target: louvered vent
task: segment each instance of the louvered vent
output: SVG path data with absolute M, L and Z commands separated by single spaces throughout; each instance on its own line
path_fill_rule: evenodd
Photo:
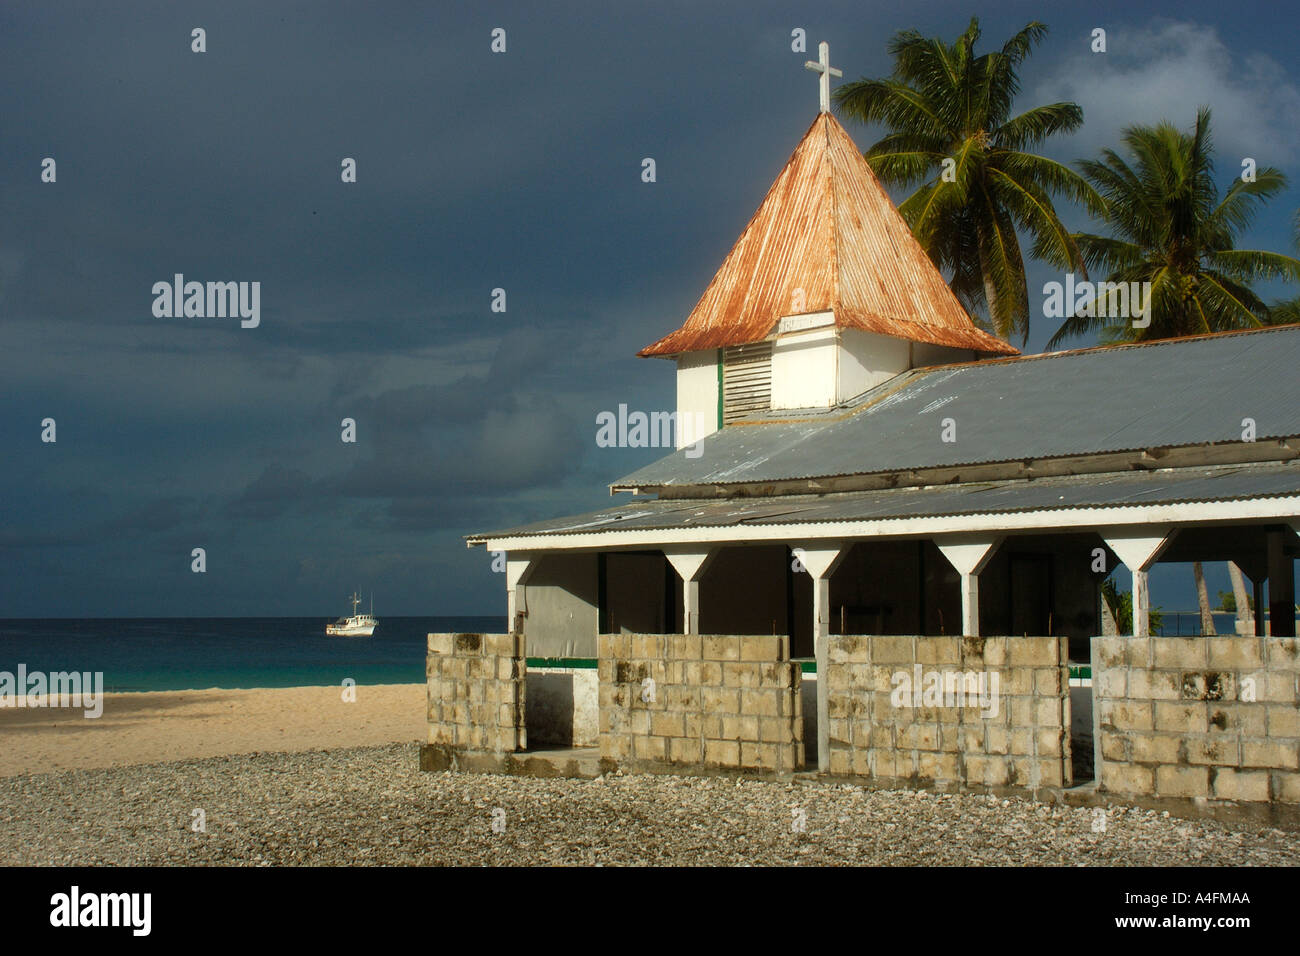
M 725 348 L 723 358 L 723 425 L 727 424 L 755 412 L 768 411 L 771 407 L 771 376 L 772 342 L 760 342 Z

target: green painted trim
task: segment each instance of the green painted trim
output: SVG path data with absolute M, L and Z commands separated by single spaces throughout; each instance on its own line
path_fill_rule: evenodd
M 810 673 L 815 674 L 817 670 L 815 660 L 808 660 L 800 662 L 801 673 Z
M 1075 665 L 1069 667 L 1069 677 L 1072 679 L 1091 679 L 1092 675 L 1090 666 Z
M 723 349 L 719 348 L 717 351 L 716 367 L 717 371 L 717 398 L 716 421 L 716 430 L 720 430 L 723 428 L 724 416 L 724 380 L 723 357 Z
M 530 657 L 526 659 L 526 663 L 529 668 L 555 668 L 578 669 L 597 669 L 597 659 L 591 658 L 538 658 Z

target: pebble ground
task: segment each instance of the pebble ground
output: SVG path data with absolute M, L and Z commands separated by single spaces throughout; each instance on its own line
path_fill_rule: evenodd
M 1272 828 L 1178 819 L 1152 811 L 1111 806 L 1102 832 L 1093 832 L 1098 816 L 1093 809 L 1043 805 L 1029 800 L 868 789 L 837 784 L 642 775 L 612 776 L 590 781 L 420 772 L 415 744 L 326 751 L 247 755 L 108 769 L 19 776 L 0 780 L 0 864 L 75 865 L 819 865 L 996 866 L 1123 865 L 1300 866 L 1300 835 Z M 196 808 L 202 810 L 205 832 L 195 832 Z

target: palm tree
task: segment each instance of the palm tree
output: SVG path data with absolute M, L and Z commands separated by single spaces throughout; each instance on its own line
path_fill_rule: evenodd
M 1100 211 L 1101 199 L 1083 178 L 1065 165 L 1027 151 L 1054 134 L 1072 132 L 1082 124 L 1082 110 L 1076 103 L 1062 102 L 1036 107 L 1011 117 L 1011 105 L 1019 89 L 1017 67 L 1047 32 L 1046 25 L 1033 21 L 1004 44 L 1000 51 L 976 55 L 974 49 L 981 32 L 975 18 L 954 44 L 913 31 L 898 32 L 888 46 L 896 64 L 891 78 L 858 80 L 841 86 L 834 95 L 844 114 L 864 123 L 881 123 L 891 131 L 864 154 L 874 171 L 888 184 L 906 187 L 921 183 L 899 209 L 936 266 L 951 273 L 950 287 L 972 314 L 986 308 L 992 330 L 1005 339 L 1019 333 L 1022 345 L 1028 336 L 1029 313 L 1023 254 L 1017 234 L 1019 228 L 1035 240 L 1031 255 L 1069 263 L 1079 272 L 1086 271 L 1077 245 L 1053 208 L 1052 195 L 1061 194 Z
M 1275 302 L 1270 307 L 1274 321 L 1279 324 L 1289 324 L 1300 323 L 1300 296 L 1292 299 Z M 1295 232 L 1295 245 L 1300 251 L 1300 210 L 1297 210 L 1294 218 Z
M 1259 168 L 1251 182 L 1236 178 L 1220 199 L 1214 181 L 1209 109 L 1200 109 L 1193 132 L 1185 134 L 1169 123 L 1126 128 L 1122 139 L 1136 161 L 1133 167 L 1113 150 L 1103 150 L 1101 161 L 1083 161 L 1077 165 L 1106 200 L 1101 218 L 1114 235 L 1075 234 L 1074 238 L 1089 268 L 1108 272 L 1108 282 L 1150 282 L 1148 326 L 1143 329 L 1105 315 L 1071 315 L 1048 343 L 1049 350 L 1066 338 L 1100 330 L 1104 339 L 1136 341 L 1273 324 L 1279 320 L 1249 287 L 1252 281 L 1267 278 L 1300 279 L 1300 261 L 1282 254 L 1236 248 L 1237 234 L 1248 227 L 1262 203 L 1286 187 L 1286 176 L 1273 167 Z

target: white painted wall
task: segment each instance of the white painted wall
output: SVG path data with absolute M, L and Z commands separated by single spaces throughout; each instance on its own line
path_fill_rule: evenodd
M 855 329 L 845 329 L 840 332 L 840 353 L 837 377 L 837 401 L 847 400 L 909 369 L 909 342 L 901 339 L 870 333 Z
M 679 424 L 675 431 L 675 440 L 678 449 L 718 430 L 718 376 L 719 355 L 716 349 L 681 354 L 677 359 L 677 420 Z
M 772 377 L 772 405 L 774 409 L 824 408 L 853 397 L 909 369 L 909 343 L 900 339 L 849 329 L 824 328 L 784 333 L 774 343 Z
M 835 404 L 836 367 L 838 344 L 837 331 L 833 328 L 819 328 L 808 331 L 793 332 L 782 335 L 774 343 L 772 360 L 771 403 L 773 409 L 823 408 Z

